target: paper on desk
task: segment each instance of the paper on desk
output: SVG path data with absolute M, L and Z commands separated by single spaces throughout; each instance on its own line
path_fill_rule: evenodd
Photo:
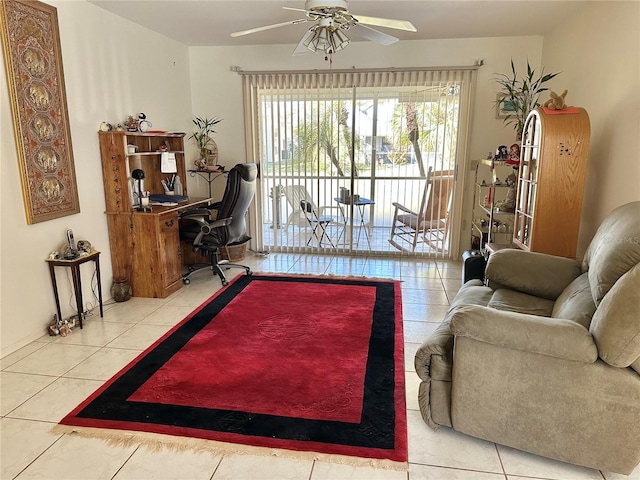
M 177 173 L 177 169 L 175 153 L 169 152 L 161 152 L 161 173 Z

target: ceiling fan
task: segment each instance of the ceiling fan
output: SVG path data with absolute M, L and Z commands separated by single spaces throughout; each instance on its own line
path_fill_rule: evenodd
M 416 31 L 415 25 L 408 21 L 373 17 L 351 14 L 348 9 L 348 0 L 306 0 L 304 9 L 289 7 L 283 7 L 283 9 L 301 12 L 305 12 L 305 17 L 285 22 L 250 29 L 232 33 L 231 37 L 236 37 L 285 26 L 311 22 L 315 23 L 304 35 L 294 50 L 293 55 L 301 55 L 310 51 L 323 53 L 330 55 L 346 47 L 351 41 L 344 32 L 353 28 L 361 36 L 368 40 L 374 41 L 383 45 L 388 45 L 398 41 L 398 38 L 379 31 L 369 26 L 370 25 L 414 32 Z

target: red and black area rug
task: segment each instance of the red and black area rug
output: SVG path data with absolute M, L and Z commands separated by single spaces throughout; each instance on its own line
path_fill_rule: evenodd
M 265 275 L 239 276 L 238 278 L 199 307 L 77 407 L 61 421 L 61 425 L 145 432 L 268 447 L 407 462 L 407 446 L 400 286 L 398 282 L 352 278 Z

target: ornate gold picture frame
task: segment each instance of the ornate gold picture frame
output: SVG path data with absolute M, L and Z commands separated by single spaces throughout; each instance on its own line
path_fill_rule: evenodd
M 13 119 L 27 223 L 32 224 L 80 212 L 69 124 L 56 8 L 37 1 L 13 0 L 1 0 L 0 5 L 0 25 Z

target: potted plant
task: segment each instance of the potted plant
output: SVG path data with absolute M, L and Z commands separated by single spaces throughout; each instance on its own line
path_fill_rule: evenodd
M 193 120 L 196 129 L 188 139 L 193 139 L 196 143 L 200 153 L 200 159 L 196 161 L 196 165 L 200 168 L 204 168 L 207 166 L 210 159 L 215 161 L 216 159 L 210 157 L 217 156 L 217 147 L 211 135 L 212 133 L 216 133 L 213 127 L 222 121 L 222 119 L 215 117 L 211 118 L 195 116 Z
M 541 74 L 536 77 L 535 70 L 532 68 L 527 59 L 527 69 L 526 76 L 519 78 L 515 69 L 513 59 L 511 59 L 511 74 L 496 74 L 495 80 L 501 86 L 496 103 L 499 110 L 506 113 L 504 121 L 506 125 L 513 124 L 516 131 L 518 140 L 522 139 L 522 134 L 524 123 L 529 112 L 539 105 L 539 98 L 541 93 L 549 89 L 542 86 L 560 73 L 544 74 L 544 68 L 542 68 Z

